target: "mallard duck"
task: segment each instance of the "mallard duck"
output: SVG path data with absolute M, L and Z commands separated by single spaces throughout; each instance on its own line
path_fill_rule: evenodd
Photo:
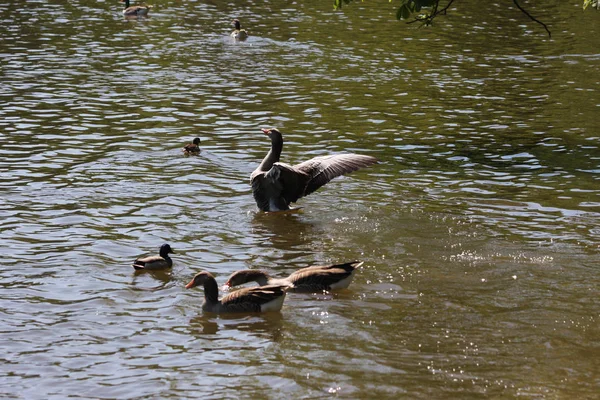
M 244 40 L 248 37 L 248 33 L 245 29 L 241 29 L 241 24 L 239 20 L 235 18 L 232 22 L 235 28 L 233 32 L 229 35 L 233 38 L 239 40 Z
M 175 253 L 169 244 L 163 244 L 160 248 L 159 255 L 149 256 L 143 257 L 136 259 L 132 265 L 134 269 L 139 270 L 161 270 L 171 268 L 173 263 L 172 259 L 167 255 L 171 253 Z
M 254 281 L 261 285 L 289 285 L 288 291 L 295 292 L 316 292 L 347 288 L 351 282 L 355 272 L 363 263 L 358 261 L 341 264 L 321 266 L 310 266 L 296 271 L 286 278 L 275 279 L 263 270 L 243 270 L 235 272 L 230 276 L 225 285 L 228 287 L 234 287 L 249 282 Z
M 200 148 L 199 146 L 200 142 L 200 138 L 196 137 L 193 141 L 193 142 L 186 145 L 182 148 L 183 153 L 187 155 L 196 155 L 200 153 Z
M 124 7 L 123 14 L 126 16 L 146 16 L 149 12 L 149 10 L 153 7 L 150 5 L 145 5 L 143 2 L 142 5 L 134 6 L 130 6 L 130 0 L 118 0 L 122 3 L 124 3 Z
M 186 285 L 186 290 L 203 284 L 205 299 L 202 307 L 203 311 L 215 313 L 233 313 L 260 312 L 279 311 L 281 308 L 285 299 L 287 286 L 279 285 L 271 285 L 248 288 L 235 291 L 225 296 L 220 301 L 218 298 L 218 285 L 213 275 L 208 272 L 204 271 L 195 275 L 193 279 Z
M 290 210 L 289 204 L 295 202 L 300 198 L 309 195 L 334 178 L 370 165 L 377 163 L 376 158 L 370 156 L 354 154 L 342 154 L 316 157 L 309 160 L 293 166 L 279 162 L 283 146 L 282 134 L 276 129 L 261 129 L 271 140 L 271 149 L 257 168 L 252 173 L 250 177 L 254 198 L 260 210 L 265 211 L 275 211 Z

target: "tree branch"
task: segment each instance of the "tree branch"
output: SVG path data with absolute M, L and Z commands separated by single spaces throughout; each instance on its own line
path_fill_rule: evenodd
M 455 0 L 450 0 L 446 7 L 441 10 L 438 12 L 436 12 L 436 15 L 439 14 L 443 13 L 446 14 L 447 9 L 451 6 L 454 1 Z
M 417 17 L 413 20 L 405 23 L 410 24 L 416 22 L 421 22 L 427 25 L 430 25 L 435 17 L 440 14 L 444 14 L 445 15 L 447 10 L 448 10 L 454 1 L 455 0 L 450 0 L 446 6 L 442 9 L 438 11 L 437 9 L 439 4 L 439 0 L 437 0 L 433 6 L 432 13 L 424 18 L 421 18 Z
M 550 39 L 551 37 L 551 33 L 547 26 L 542 22 L 538 20 L 527 12 L 527 11 L 520 6 L 517 0 L 513 0 L 514 3 L 520 11 L 527 15 L 531 20 L 537 23 L 542 25 L 547 32 L 549 36 Z

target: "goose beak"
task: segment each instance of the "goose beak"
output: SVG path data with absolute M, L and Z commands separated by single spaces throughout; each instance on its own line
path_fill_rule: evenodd
M 192 288 L 196 286 L 194 280 L 190 281 L 185 287 L 187 289 L 188 289 Z
M 269 135 L 270 131 L 270 129 L 261 128 L 261 130 L 265 135 Z

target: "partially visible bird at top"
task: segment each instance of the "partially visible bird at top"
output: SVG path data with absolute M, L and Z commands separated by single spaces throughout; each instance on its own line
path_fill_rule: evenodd
M 315 157 L 294 166 L 279 162 L 283 146 L 282 134 L 275 128 L 261 130 L 271 139 L 271 149 L 260 164 L 252 173 L 250 178 L 254 198 L 260 210 L 265 212 L 290 210 L 290 203 L 296 202 L 299 198 L 309 195 L 336 177 L 340 176 L 377 163 L 377 159 L 371 156 L 355 154 L 340 154 Z
M 243 40 L 247 39 L 248 35 L 247 31 L 245 29 L 241 29 L 241 24 L 239 20 L 235 18 L 232 22 L 235 28 L 233 32 L 229 35 L 233 38 L 239 40 Z
M 128 17 L 141 16 L 147 16 L 149 12 L 152 7 L 151 5 L 147 5 L 143 2 L 141 5 L 133 6 L 130 5 L 130 0 L 118 0 L 124 4 L 123 14 Z
M 193 142 L 186 145 L 182 148 L 182 152 L 186 155 L 198 155 L 200 152 L 200 146 L 199 148 L 200 142 L 200 138 L 196 137 L 193 141 Z

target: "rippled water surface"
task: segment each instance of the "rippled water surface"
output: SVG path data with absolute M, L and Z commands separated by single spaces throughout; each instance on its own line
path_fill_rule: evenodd
M 206 2 L 156 1 L 150 19 L 124 21 L 118 1 L 39 1 L 0 4 L 0 245 L 2 249 L 0 337 L 2 367 L 0 397 L 32 399 L 235 398 L 513 398 L 597 398 L 599 390 L 600 131 L 598 125 L 600 60 L 596 12 L 582 12 L 580 2 L 534 11 L 552 29 L 552 38 L 516 10 L 489 5 L 475 11 L 462 4 L 427 29 L 396 22 L 394 3 L 358 2 L 333 13 L 330 2 Z M 288 295 L 281 313 L 228 317 L 201 314 L 202 289 L 184 290 L 185 284 L 201 269 L 214 273 L 221 284 L 232 271 L 255 266 L 282 276 L 309 264 L 356 260 L 366 261 L 348 290 L 333 293 Z M 252 199 L 248 179 L 270 146 L 260 127 L 278 126 L 286 141 L 282 160 L 291 163 L 330 153 L 354 152 L 378 157 L 380 164 L 338 179 L 297 203 L 303 210 L 289 214 L 260 214 Z M 172 272 L 136 275 L 128 264 L 141 254 L 155 253 L 165 241 L 176 250 Z M 230 21 L 237 16 L 251 33 L 246 42 L 232 42 Z M 197 135 L 203 140 L 200 157 L 184 157 L 179 149 Z

